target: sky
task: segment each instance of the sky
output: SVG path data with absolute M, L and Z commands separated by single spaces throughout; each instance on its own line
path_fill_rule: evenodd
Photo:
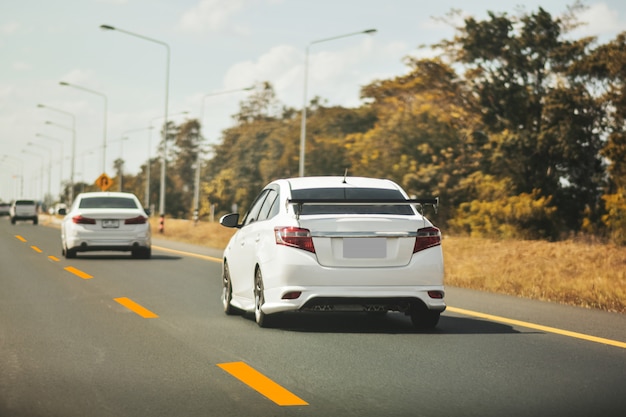
M 319 95 L 327 105 L 360 106 L 360 89 L 373 81 L 401 76 L 409 71 L 403 60 L 408 56 L 427 56 L 433 52 L 419 47 L 454 37 L 454 28 L 441 20 L 452 9 L 461 9 L 463 15 L 486 20 L 488 11 L 515 15 L 519 9 L 534 13 L 540 6 L 554 16 L 562 15 L 573 2 L 561 0 L 523 1 L 481 0 L 464 1 L 440 0 L 15 0 L 0 0 L 0 201 L 22 197 L 41 198 L 46 193 L 59 194 L 61 179 L 69 180 L 74 154 L 74 181 L 94 182 L 103 173 L 114 176 L 113 161 L 121 156 L 126 162 L 125 171 L 136 175 L 149 156 L 154 158 L 167 103 L 168 119 L 180 124 L 186 119 L 200 119 L 207 145 L 219 142 L 221 131 L 233 125 L 233 116 L 249 93 L 243 89 L 267 81 L 273 85 L 278 99 L 285 106 L 303 109 L 305 57 L 308 49 L 307 101 Z M 585 0 L 579 19 L 586 24 L 572 33 L 571 37 L 596 36 L 601 44 L 610 41 L 626 28 L 626 3 L 622 0 Z M 119 30 L 101 30 L 100 25 L 112 26 Z M 367 29 L 377 29 L 375 34 L 362 34 Z M 72 138 L 75 133 L 75 146 L 72 152 Z

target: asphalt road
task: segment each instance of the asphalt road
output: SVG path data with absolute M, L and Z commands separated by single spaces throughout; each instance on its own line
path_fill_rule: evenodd
M 6 218 L 0 218 L 0 417 L 203 416 L 623 416 L 626 409 L 626 316 L 447 287 L 448 308 L 435 332 L 414 332 L 409 319 L 397 313 L 378 318 L 362 314 L 294 314 L 283 317 L 278 328 L 260 329 L 250 316 L 225 316 L 221 311 L 219 250 L 155 240 L 152 260 L 133 260 L 129 254 L 105 253 L 79 254 L 75 260 L 61 258 L 59 230 L 20 222 L 13 227 Z

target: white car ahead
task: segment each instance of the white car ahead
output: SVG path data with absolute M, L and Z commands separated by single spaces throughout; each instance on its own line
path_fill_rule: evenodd
M 61 226 L 62 254 L 67 258 L 74 258 L 78 252 L 97 251 L 131 251 L 133 257 L 148 259 L 151 257 L 151 231 L 147 213 L 135 195 L 131 193 L 113 192 L 93 192 L 79 194 L 66 214 Z
M 398 185 L 389 180 L 353 177 L 303 177 L 275 181 L 266 186 L 257 197 L 241 223 L 237 213 L 228 214 L 219 219 L 222 226 L 238 228 L 226 247 L 223 257 L 223 285 L 222 300 L 225 313 L 254 312 L 257 324 L 264 328 L 275 313 L 290 311 L 361 311 L 381 313 L 399 311 L 409 315 L 415 328 L 432 328 L 436 326 L 441 312 L 445 310 L 443 278 L 444 273 L 440 231 L 417 209 L 426 205 L 437 205 L 437 199 L 410 199 Z

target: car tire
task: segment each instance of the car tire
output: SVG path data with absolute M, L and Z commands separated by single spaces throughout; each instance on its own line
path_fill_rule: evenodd
M 439 321 L 441 312 L 437 311 L 430 310 L 424 307 L 425 308 L 414 308 L 410 314 L 412 323 L 415 329 L 420 330 L 425 330 L 434 329 L 437 325 Z
M 11 218 L 11 224 L 15 225 L 16 223 L 16 219 L 15 218 Z
M 258 326 L 263 328 L 270 327 L 272 322 L 271 315 L 266 314 L 262 311 L 262 307 L 265 302 L 264 293 L 264 287 L 261 270 L 257 268 L 255 273 L 254 292 L 254 306 L 255 320 Z
M 240 311 L 231 305 L 232 297 L 232 284 L 228 264 L 224 262 L 222 282 L 223 284 L 222 294 L 221 298 L 223 306 L 224 313 L 227 315 L 235 315 L 240 313 Z
M 131 251 L 131 256 L 136 259 L 150 259 L 151 257 L 151 248 L 143 248 L 139 249 L 136 249 Z
M 33 218 L 33 225 L 38 225 L 38 217 L 34 217 L 36 218 Z
M 66 248 L 65 250 L 65 254 L 64 254 L 66 259 L 71 259 L 76 258 L 77 252 L 77 250 L 75 249 L 70 249 Z

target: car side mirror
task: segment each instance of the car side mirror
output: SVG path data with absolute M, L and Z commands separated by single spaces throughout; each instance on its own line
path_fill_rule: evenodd
M 148 208 L 144 208 L 144 211 L 149 218 L 151 215 L 151 210 Z
M 239 213 L 231 213 L 225 215 L 220 218 L 219 223 L 223 226 L 231 228 L 238 228 L 240 227 L 239 222 Z
M 67 210 L 64 208 L 59 208 L 57 212 L 60 215 L 65 215 L 67 214 Z

